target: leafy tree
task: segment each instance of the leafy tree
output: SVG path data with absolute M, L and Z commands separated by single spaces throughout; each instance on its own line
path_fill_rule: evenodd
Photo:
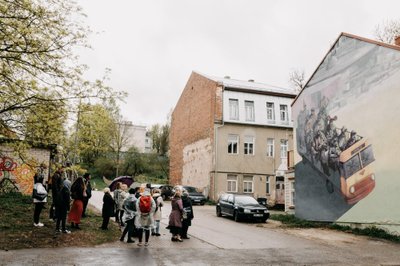
M 396 37 L 400 36 L 400 20 L 385 20 L 380 24 L 375 27 L 374 34 L 375 38 L 380 41 L 385 43 L 392 44 L 393 44 Z
M 78 120 L 74 127 L 77 131 L 70 137 L 70 149 L 82 159 L 84 165 L 91 167 L 97 159 L 109 153 L 112 133 L 115 129 L 115 124 L 109 111 L 103 105 L 99 104 L 92 105 L 90 104 L 81 104 L 79 108 L 79 115 Z
M 145 155 L 140 153 L 135 147 L 131 147 L 125 155 L 124 162 L 121 168 L 121 170 L 124 175 L 135 176 L 145 173 L 148 168 L 148 162 L 146 159 Z
M 25 136 L 25 139 L 32 143 L 53 144 L 64 144 L 66 139 L 66 133 L 65 124 L 67 120 L 67 112 L 65 106 L 60 102 L 49 102 L 47 106 L 38 105 L 34 108 L 29 109 L 27 112 L 26 121 L 24 122 L 25 126 L 24 132 Z
M 169 140 L 170 124 L 168 121 L 167 123 L 161 126 L 160 124 L 156 124 L 151 127 L 150 132 L 150 136 L 151 134 L 153 148 L 156 152 L 158 154 L 163 156 L 167 155 L 167 154 L 169 150 Z
M 30 136 L 35 135 L 37 130 L 33 133 L 29 131 L 34 127 L 34 120 L 42 123 L 50 121 L 39 114 L 35 119 L 31 117 L 39 110 L 46 110 L 48 106 L 63 104 L 71 111 L 78 99 L 120 97 L 121 93 L 116 93 L 111 88 L 104 85 L 104 79 L 93 82 L 86 81 L 82 76 L 87 67 L 77 63 L 78 58 L 74 53 L 74 47 L 88 47 L 87 41 L 88 29 L 82 25 L 83 14 L 80 9 L 73 1 L 55 0 L 0 0 L 0 134 L 8 136 L 15 135 L 23 137 L 29 132 Z

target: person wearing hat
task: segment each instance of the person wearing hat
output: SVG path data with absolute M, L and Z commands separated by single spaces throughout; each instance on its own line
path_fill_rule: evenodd
M 103 198 L 102 215 L 103 221 L 101 226 L 100 229 L 104 230 L 108 230 L 108 226 L 109 222 L 111 216 L 112 218 L 115 214 L 114 208 L 115 206 L 114 200 L 112 196 L 111 197 L 110 189 L 107 187 L 103 189 L 104 194 Z

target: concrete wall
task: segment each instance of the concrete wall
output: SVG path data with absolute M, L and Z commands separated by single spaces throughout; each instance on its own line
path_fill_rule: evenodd
M 0 144 L 0 180 L 8 178 L 15 182 L 20 192 L 24 194 L 31 194 L 33 189 L 33 183 L 34 185 L 33 177 L 36 170 L 35 166 L 44 163 L 49 167 L 50 161 L 50 150 L 46 149 L 34 148 L 29 149 L 26 153 L 26 158 L 24 162 L 22 159 L 14 153 L 12 148 Z M 48 175 L 48 168 L 45 175 L 46 177 L 45 181 L 47 181 Z
M 193 186 L 203 191 L 209 187 L 209 175 L 212 170 L 212 166 L 213 152 L 210 138 L 206 138 L 195 142 L 184 147 L 183 152 L 183 161 L 182 184 L 185 185 Z
M 392 231 L 400 232 L 400 213 L 398 209 L 400 182 L 398 177 L 400 161 L 398 154 L 400 148 L 399 135 L 400 115 L 399 87 L 400 79 L 400 47 L 393 48 L 355 37 L 342 35 L 328 54 L 294 104 L 293 109 L 296 126 L 296 151 L 305 158 L 302 162 L 296 162 L 296 216 L 304 219 L 382 225 Z M 310 136 L 314 139 L 316 134 L 307 130 L 312 125 L 306 126 L 312 108 L 322 117 L 330 116 L 337 134 L 347 129 L 346 138 L 347 141 L 352 130 L 356 132 L 357 139 L 355 143 L 339 149 L 339 163 L 335 165 L 335 157 L 329 157 L 328 165 L 318 156 L 313 156 L 305 137 Z M 329 149 L 337 147 L 333 141 L 328 142 Z M 352 163 L 361 150 L 363 155 Z M 329 136 L 330 131 L 320 130 L 323 134 Z M 319 123 L 313 123 L 315 128 L 319 127 Z M 353 149 L 359 143 L 364 145 Z M 363 152 L 368 147 L 370 152 Z

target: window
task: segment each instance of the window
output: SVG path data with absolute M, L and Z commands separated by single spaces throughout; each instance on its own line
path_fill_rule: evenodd
M 267 119 L 269 123 L 275 123 L 275 116 L 274 107 L 274 103 L 270 102 L 268 102 L 266 103 L 267 111 Z
M 253 193 L 253 176 L 244 176 L 243 181 L 243 192 L 246 193 Z
M 254 101 L 245 101 L 245 109 L 246 117 L 246 121 L 255 121 L 254 105 Z
M 288 118 L 288 106 L 286 105 L 280 105 L 280 120 L 281 120 L 283 124 L 288 124 L 289 119 Z
M 239 103 L 237 99 L 229 99 L 229 116 L 231 120 L 239 120 Z
M 266 178 L 266 194 L 269 194 L 270 192 L 270 178 L 268 175 Z
M 287 158 L 288 146 L 288 140 L 282 139 L 281 140 L 281 145 L 280 149 L 281 153 L 281 158 Z
M 274 157 L 274 139 L 272 138 L 268 138 L 267 141 L 267 156 L 270 157 Z
M 228 135 L 228 153 L 231 154 L 238 154 L 238 148 L 239 136 L 237 135 Z
M 248 154 L 253 155 L 254 153 L 254 137 L 250 136 L 245 136 L 244 141 L 244 154 Z
M 237 192 L 237 176 L 235 175 L 228 175 L 227 178 L 227 192 Z

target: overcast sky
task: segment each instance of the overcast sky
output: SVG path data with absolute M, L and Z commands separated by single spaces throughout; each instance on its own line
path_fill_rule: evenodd
M 106 67 L 112 70 L 109 83 L 114 88 L 127 91 L 129 95 L 121 108 L 123 116 L 134 123 L 148 125 L 166 122 L 168 113 L 173 109 L 192 71 L 198 71 L 209 75 L 222 77 L 228 75 L 235 79 L 244 80 L 253 79 L 258 82 L 289 88 L 289 72 L 294 69 L 304 69 L 307 79 L 316 68 L 341 31 L 372 39 L 375 26 L 387 20 L 400 18 L 400 0 L 361 0 L 357 1 L 347 0 L 294 0 L 290 1 L 278 0 L 132 0 L 76 0 L 87 16 L 86 23 L 94 33 L 88 38 L 93 49 L 81 52 L 81 61 L 89 66 L 88 78 L 94 79 L 102 76 Z

